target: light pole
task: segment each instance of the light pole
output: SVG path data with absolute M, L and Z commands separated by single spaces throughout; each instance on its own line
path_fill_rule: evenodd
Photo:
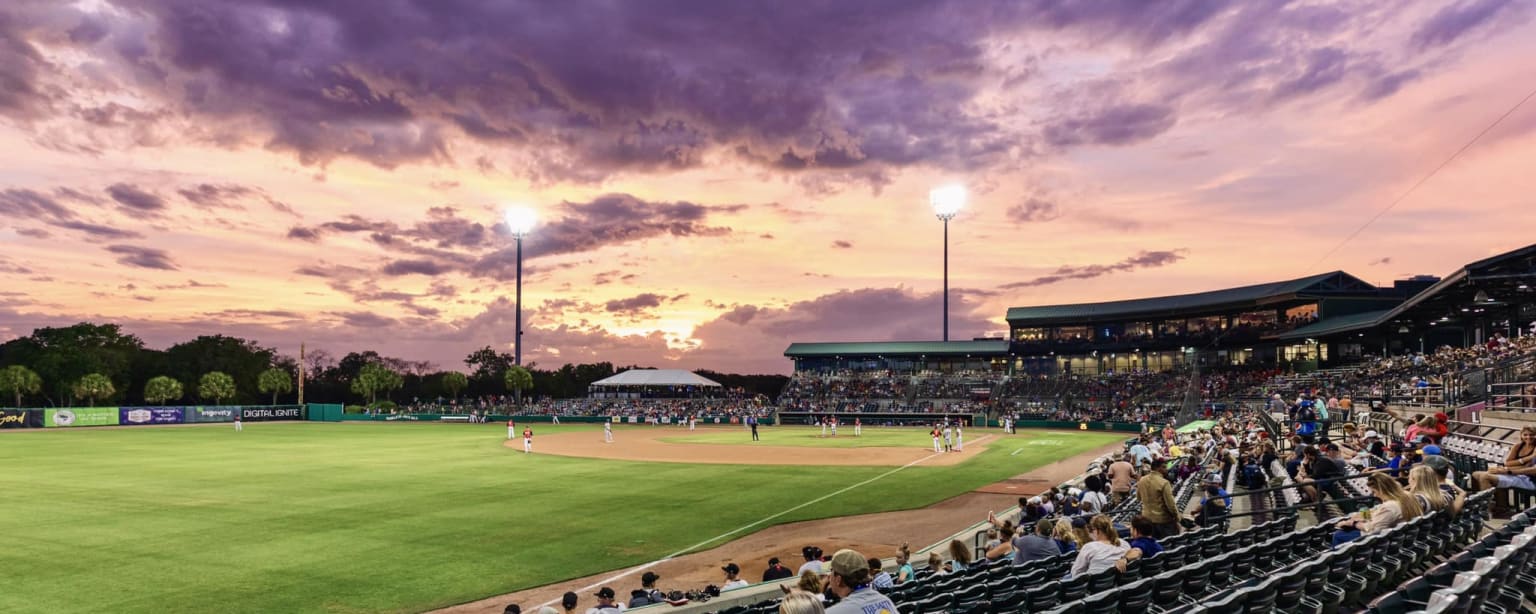
M 949 327 L 948 308 L 949 304 L 948 281 L 948 222 L 954 218 L 965 203 L 967 194 L 963 185 L 952 185 L 933 189 L 930 193 L 930 204 L 937 218 L 944 222 L 944 258 L 943 319 L 943 341 L 947 342 L 949 338 Z
M 508 227 L 516 242 L 516 276 L 515 317 L 514 364 L 521 366 L 522 334 L 522 327 L 523 321 L 521 316 L 522 306 L 522 247 L 523 239 L 532 229 L 536 221 L 536 212 L 530 208 L 521 206 L 517 206 L 508 209 L 505 215 Z

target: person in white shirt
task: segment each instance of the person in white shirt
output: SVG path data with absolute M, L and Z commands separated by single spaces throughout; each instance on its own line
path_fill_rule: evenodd
M 1080 508 L 1086 512 L 1089 508 L 1096 511 L 1102 511 L 1106 509 L 1108 505 L 1108 497 L 1099 491 L 1087 490 L 1082 495 L 1080 502 Z
M 726 591 L 739 588 L 746 587 L 749 583 L 745 580 L 739 577 L 740 571 L 740 567 L 734 563 L 730 563 L 722 567 L 725 574 L 725 581 L 721 588 L 722 591 Z
M 615 592 L 609 587 L 602 587 L 595 595 L 599 601 L 598 605 L 588 609 L 585 614 L 618 614 L 624 611 L 624 605 L 614 602 Z
M 1112 568 L 1117 560 L 1123 557 L 1129 549 L 1129 544 L 1120 539 L 1109 516 L 1101 514 L 1090 519 L 1088 530 L 1091 541 L 1081 547 L 1071 569 L 1071 577 L 1075 578 L 1086 574 L 1090 574 Z
M 822 562 L 820 559 L 822 553 L 821 549 L 815 546 L 807 546 L 802 549 L 802 554 L 805 561 L 797 571 L 797 575 L 803 575 L 808 569 L 818 575 L 824 573 Z

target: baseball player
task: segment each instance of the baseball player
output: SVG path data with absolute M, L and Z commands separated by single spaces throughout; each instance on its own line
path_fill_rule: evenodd
M 613 443 L 614 440 L 611 425 L 611 421 L 605 421 L 604 424 L 604 437 L 605 443 Z
M 531 427 L 525 427 L 523 431 L 523 440 L 525 453 L 531 453 L 533 438 L 533 432 Z
M 861 435 L 861 420 L 859 417 L 855 417 L 854 433 L 857 437 Z
M 241 412 L 237 409 L 234 413 L 234 423 L 235 431 L 239 432 L 243 431 L 243 424 L 241 418 Z
M 935 453 L 941 453 L 941 432 L 939 426 L 936 424 L 932 427 L 931 434 L 933 445 L 933 449 Z
M 963 452 L 963 431 L 961 425 L 957 422 L 955 429 L 955 452 Z
M 822 416 L 818 418 L 821 426 L 821 436 L 826 437 L 828 433 L 828 429 L 829 423 L 827 417 Z
M 944 451 L 947 452 L 953 450 L 952 427 L 946 420 L 943 425 L 942 434 Z
M 507 439 L 510 440 L 514 439 L 516 435 L 515 423 L 515 419 L 509 417 L 507 424 Z
M 697 415 L 688 415 L 688 430 L 692 431 L 696 430 Z
M 834 416 L 830 418 L 830 424 L 831 436 L 835 438 L 837 435 L 838 421 L 837 417 Z

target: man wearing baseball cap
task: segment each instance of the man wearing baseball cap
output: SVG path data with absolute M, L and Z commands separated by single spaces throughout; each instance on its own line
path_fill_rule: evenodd
M 725 591 L 748 586 L 749 582 L 739 577 L 741 569 L 736 563 L 729 563 L 721 568 L 725 575 L 725 582 L 721 587 L 721 591 Z
M 871 586 L 870 570 L 867 558 L 855 550 L 843 549 L 834 554 L 830 564 L 830 573 L 827 580 L 827 589 L 842 599 L 837 604 L 826 609 L 826 614 L 897 614 L 897 607 L 889 598 L 883 595 Z
M 624 610 L 623 606 L 615 602 L 615 593 L 613 589 L 609 587 L 603 587 L 593 595 L 598 598 L 598 604 L 586 611 L 586 614 L 619 614 Z

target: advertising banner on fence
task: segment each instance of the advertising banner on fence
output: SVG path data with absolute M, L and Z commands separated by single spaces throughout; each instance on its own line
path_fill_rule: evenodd
M 286 407 L 252 406 L 245 406 L 240 408 L 243 421 L 304 420 L 303 410 L 298 406 Z
M 0 410 L 0 429 L 27 428 L 44 428 L 44 410 Z
M 45 410 L 45 427 L 115 426 L 119 424 L 119 407 L 91 407 L 89 408 L 75 408 L 49 409 Z
M 133 408 L 120 408 L 120 424 L 125 425 L 166 424 L 178 424 L 183 422 L 184 408 L 180 407 L 135 407 Z
M 191 423 L 233 422 L 236 415 L 241 409 L 237 406 L 194 406 L 184 408 L 184 422 Z

